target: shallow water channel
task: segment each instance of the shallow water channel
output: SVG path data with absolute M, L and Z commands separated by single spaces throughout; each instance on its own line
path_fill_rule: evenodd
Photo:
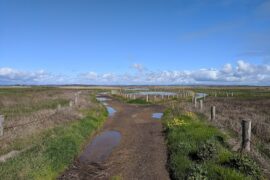
M 209 95 L 205 93 L 196 93 L 196 98 L 203 98 Z
M 121 139 L 121 133 L 117 131 L 109 130 L 103 132 L 99 134 L 87 145 L 85 150 L 81 156 L 79 157 L 79 161 L 82 163 L 99 163 L 105 161 L 109 156 L 112 152 L 115 147 L 119 144 Z M 111 100 L 109 98 L 97 96 L 96 99 L 104 105 L 105 105 L 109 114 L 109 116 L 113 116 L 115 114 L 116 110 L 110 106 L 109 106 L 107 102 Z
M 83 163 L 96 163 L 105 161 L 109 156 L 112 152 L 115 147 L 119 144 L 121 139 L 121 135 L 120 132 L 116 131 L 106 131 L 96 136 L 92 141 L 86 148 L 82 155 L 79 157 L 79 161 Z
M 116 112 L 117 111 L 113 108 L 109 106 L 106 106 L 108 112 L 110 117 L 113 116 Z
M 177 95 L 177 93 L 171 92 L 165 92 L 159 91 L 161 92 L 151 91 L 145 91 L 141 92 L 137 92 L 131 93 L 129 94 L 142 95 L 157 95 L 162 96 L 162 95 L 166 96 L 171 95 L 169 96 Z
M 96 99 L 104 105 L 105 105 L 110 117 L 114 115 L 117 111 L 112 107 L 108 105 L 107 101 L 111 100 L 110 99 L 103 97 L 97 97 Z

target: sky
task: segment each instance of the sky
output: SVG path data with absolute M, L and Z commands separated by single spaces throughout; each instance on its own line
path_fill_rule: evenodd
M 0 85 L 21 84 L 61 84 L 150 85 L 154 84 L 167 85 L 205 84 L 228 85 L 270 85 L 270 0 L 153 0 L 0 0 Z

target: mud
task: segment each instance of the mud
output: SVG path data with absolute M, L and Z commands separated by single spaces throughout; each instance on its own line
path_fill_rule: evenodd
M 149 180 L 160 179 L 165 180 L 170 178 L 166 168 L 167 154 L 163 131 L 161 121 L 154 121 L 152 115 L 157 112 L 163 112 L 164 110 L 163 106 L 151 105 L 146 105 L 148 106 L 126 104 L 117 100 L 112 97 L 103 97 L 108 98 L 112 100 L 106 102 L 108 106 L 113 107 L 116 111 L 114 115 L 109 117 L 104 126 L 100 132 L 116 131 L 121 134 L 121 138 L 118 144 L 113 147 L 108 156 L 104 156 L 99 160 L 98 155 L 94 156 L 92 155 L 96 153 L 91 152 L 87 153 L 89 147 L 86 146 L 85 150 L 63 174 L 57 179 L 110 179 L 115 176 L 120 177 L 125 180 L 136 179 L 142 179 Z M 89 156 L 84 156 L 84 162 L 80 158 L 85 153 Z M 95 142 L 95 137 L 90 144 Z
M 92 141 L 86 148 L 82 154 L 79 158 L 79 161 L 82 163 L 100 163 L 106 160 L 109 156 L 115 147 L 119 144 L 121 139 L 121 135 L 119 132 L 115 131 L 106 131 L 96 136 Z

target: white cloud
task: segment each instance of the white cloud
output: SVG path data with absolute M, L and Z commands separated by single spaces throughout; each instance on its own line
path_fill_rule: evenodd
M 223 67 L 222 72 L 229 74 L 230 73 L 233 71 L 233 68 L 231 64 L 225 64 Z
M 222 68 L 218 69 L 208 68 L 190 71 L 189 70 L 183 71 L 169 71 L 165 70 L 161 71 L 152 71 L 148 70 L 141 65 L 134 65 L 134 68 L 143 73 L 135 73 L 129 72 L 121 74 L 109 73 L 98 73 L 91 71 L 72 76 L 67 76 L 55 75 L 42 70 L 34 72 L 27 72 L 9 68 L 0 68 L 0 84 L 59 84 L 63 83 L 68 84 L 68 83 L 87 84 L 147 84 L 156 84 L 229 84 L 270 85 L 270 64 L 265 63 L 257 65 L 249 63 L 243 60 L 236 61 L 236 66 L 229 64 L 225 64 Z
M 142 64 L 138 64 L 136 63 L 132 65 L 133 68 L 139 72 L 143 72 L 145 69 L 143 65 Z
M 45 72 L 44 70 L 40 70 L 35 72 L 31 72 L 21 71 L 14 69 L 6 67 L 2 67 L 4 68 L 0 68 L 0 84 L 38 84 L 53 83 L 58 84 L 56 83 L 61 83 L 65 78 L 61 76 L 57 75 L 54 75 L 50 73 Z
M 85 73 L 81 74 L 81 77 L 84 78 L 91 80 L 97 80 L 98 76 L 99 75 L 95 72 L 87 72 L 89 73 Z
M 237 61 L 237 68 L 238 72 L 246 73 L 250 73 L 254 72 L 256 67 L 242 60 L 238 60 L 240 61 Z
M 213 81 L 218 79 L 218 74 L 219 72 L 217 70 L 213 69 L 200 69 L 200 70 L 192 72 L 190 76 L 193 78 L 195 79 L 193 80 L 200 81 Z

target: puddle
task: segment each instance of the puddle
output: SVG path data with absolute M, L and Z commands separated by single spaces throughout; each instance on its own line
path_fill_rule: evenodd
M 106 106 L 107 110 L 109 114 L 109 116 L 113 116 L 116 112 L 117 111 L 113 108 L 109 106 Z
M 110 93 L 107 92 L 103 92 L 98 94 L 102 95 L 106 95 Z
M 170 92 L 158 92 L 152 91 L 149 91 L 145 92 L 140 92 L 132 93 L 130 94 L 143 95 L 158 95 L 162 96 L 163 95 L 167 96 L 170 95 L 170 96 L 177 95 L 176 93 Z
M 109 116 L 113 116 L 117 111 L 115 109 L 108 105 L 107 101 L 111 99 L 109 99 L 104 97 L 96 97 L 96 99 L 100 102 L 105 106 L 106 106 L 106 108 L 109 114 Z
M 208 96 L 208 94 L 204 93 L 196 93 L 196 97 L 198 98 L 202 98 Z
M 146 88 L 126 88 L 123 90 L 130 91 L 147 91 L 150 89 Z
M 157 119 L 161 119 L 163 115 L 163 113 L 153 113 L 152 116 L 152 118 Z
M 121 135 L 120 132 L 116 131 L 105 131 L 94 138 L 94 140 L 88 145 L 83 153 L 79 158 L 79 161 L 83 163 L 100 162 L 102 162 L 106 160 L 112 152 L 115 147 L 119 144 L 121 139 Z
M 98 97 L 96 98 L 99 102 L 103 102 L 108 101 L 108 98 L 102 97 Z

